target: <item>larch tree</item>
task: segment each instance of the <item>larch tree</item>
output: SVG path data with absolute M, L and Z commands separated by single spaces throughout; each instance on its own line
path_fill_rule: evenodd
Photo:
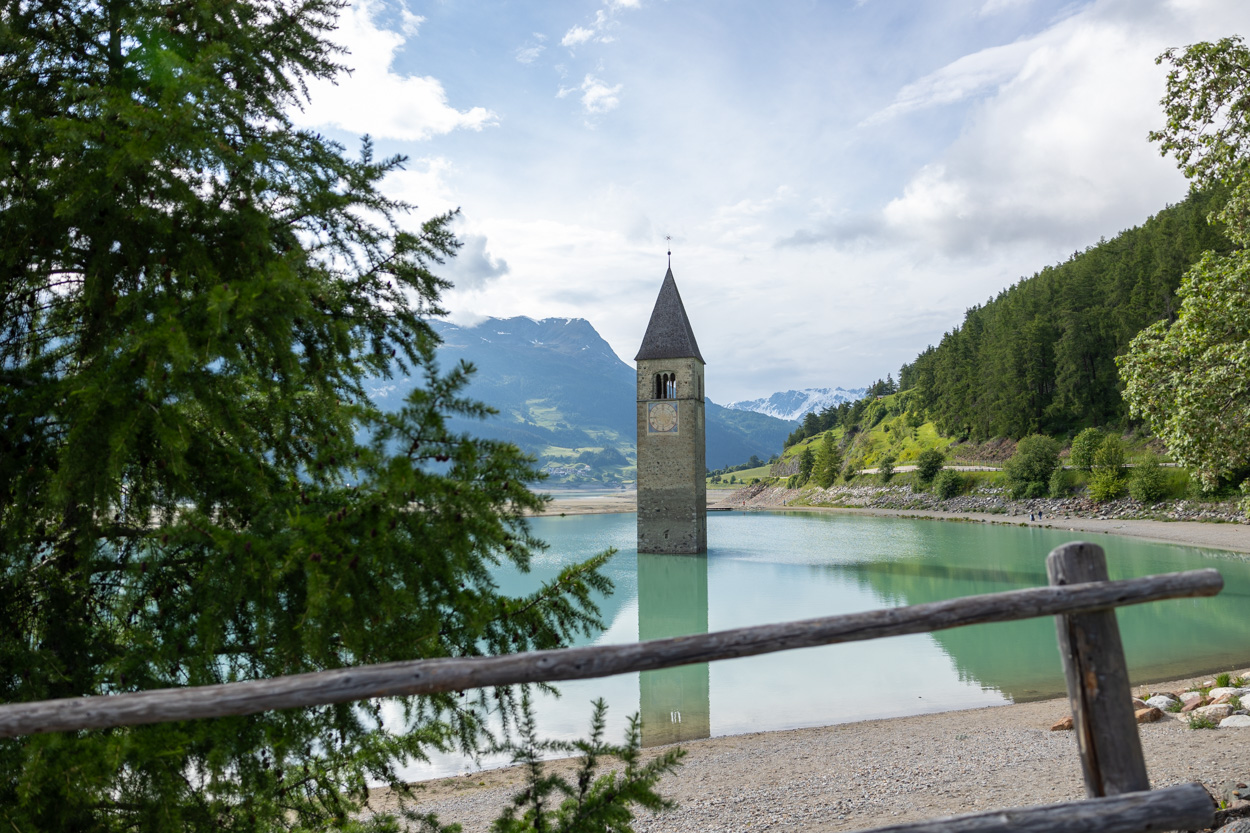
M 446 283 L 434 271 L 458 246 L 444 214 L 408 231 L 399 222 L 410 207 L 384 196 L 378 184 L 405 160 L 375 158 L 367 138 L 356 156 L 316 133 L 294 129 L 287 114 L 304 100 L 307 81 L 340 73 L 343 58 L 329 40 L 342 0 L 47 0 L 0 7 L 0 630 L 0 701 L 8 703 L 244 680 L 391 660 L 510 652 L 559 646 L 598 623 L 594 594 L 611 589 L 600 569 L 607 553 L 571 568 L 528 598 L 504 597 L 490 577 L 494 564 L 525 566 L 539 547 L 523 517 L 542 502 L 524 486 L 536 472 L 514 447 L 449 432 L 446 417 L 488 413 L 462 394 L 469 368 L 437 369 L 432 327 Z M 400 718 L 384 721 L 376 701 L 132 728 L 41 735 L 0 741 L 0 822 L 16 830 L 144 830 L 394 829 L 387 817 L 356 814 L 371 782 L 402 790 L 397 767 L 431 749 L 477 750 L 484 741 L 484 708 L 510 708 L 509 691 L 398 699 Z M 423 379 L 397 412 L 382 412 L 366 396 L 365 381 L 393 373 Z
M 1171 65 L 1163 104 L 1168 123 L 1149 137 L 1160 144 L 1162 153 L 1175 155 L 1180 168 L 1196 187 L 1221 186 L 1228 190 L 1227 202 L 1209 218 L 1222 226 L 1237 248 L 1226 254 L 1209 252 L 1187 272 L 1178 291 L 1180 306 L 1175 322 L 1158 321 L 1141 331 L 1119 362 L 1131 414 L 1142 418 L 1167 445 L 1177 461 L 1192 469 L 1208 490 L 1224 482 L 1239 483 L 1250 497 L 1250 329 L 1250 255 L 1243 249 L 1250 241 L 1250 51 L 1239 36 L 1166 51 L 1158 60 Z

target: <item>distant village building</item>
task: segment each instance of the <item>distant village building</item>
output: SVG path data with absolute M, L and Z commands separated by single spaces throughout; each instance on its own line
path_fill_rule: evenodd
M 705 402 L 704 397 L 704 364 L 670 267 L 666 274 L 637 357 L 637 454 L 638 552 L 645 553 L 695 554 L 707 551 Z

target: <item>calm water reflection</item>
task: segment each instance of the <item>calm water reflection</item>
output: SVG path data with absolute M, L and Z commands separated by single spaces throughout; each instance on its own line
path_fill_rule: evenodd
M 1223 573 L 1226 589 L 1215 599 L 1177 600 L 1120 609 L 1118 616 L 1134 682 L 1230 668 L 1250 663 L 1250 631 L 1245 614 L 1250 593 L 1250 560 L 1235 554 L 1043 529 L 807 513 L 716 513 L 709 518 L 709 553 L 706 557 L 637 555 L 634 514 L 536 518 L 533 530 L 552 545 L 527 576 L 504 571 L 497 578 L 506 592 L 529 592 L 569 562 L 614 546 L 619 551 L 608 569 L 617 591 L 602 603 L 605 631 L 580 643 L 616 643 L 917 603 L 1046 584 L 1044 556 L 1062 542 L 1092 538 L 1106 550 L 1112 579 L 1213 566 Z M 646 745 L 700 737 L 789 728 L 995 704 L 1060 695 L 1064 687 L 1052 619 L 1039 619 L 780 653 L 663 671 L 560 684 L 561 698 L 542 698 L 537 709 L 545 737 L 572 738 L 585 734 L 594 697 L 608 700 L 610 738 L 621 738 L 627 716 L 641 711 Z M 466 762 L 449 756 L 411 769 L 410 778 L 429 777 L 465 770 Z
M 708 632 L 708 559 L 706 555 L 685 556 L 637 554 L 638 596 L 638 639 L 645 640 Z M 680 667 L 640 673 L 640 712 L 643 717 L 642 740 L 644 746 L 656 746 L 679 741 L 710 737 L 710 676 L 707 662 Z

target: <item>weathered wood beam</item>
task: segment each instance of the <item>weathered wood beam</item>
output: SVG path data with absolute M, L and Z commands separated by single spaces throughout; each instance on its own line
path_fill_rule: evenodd
M 910 606 L 619 645 L 595 646 L 487 657 L 426 659 L 346 668 L 244 682 L 25 703 L 0 706 L 0 737 L 257 713 L 262 711 L 337 703 L 378 697 L 426 694 L 522 683 L 593 678 L 801 648 L 933 631 L 969 625 L 1098 610 L 1165 599 L 1217 595 L 1224 583 L 1217 570 L 1208 569 L 1110 582 L 1087 583 L 1069 587 L 1039 587 Z
M 1091 833 L 1156 833 L 1167 830 L 1203 830 L 1214 824 L 1215 804 L 1200 783 L 1190 783 L 1162 789 L 1034 807 L 992 811 L 871 829 L 859 833 Z
M 1059 615 L 1055 617 L 1058 640 L 1081 759 L 1087 794 L 1091 798 L 1148 790 L 1150 786 L 1137 725 L 1131 703 L 1131 688 L 1115 611 L 1105 610 Z M 1075 542 L 1056 547 L 1047 557 L 1047 570 L 1051 586 L 1073 586 L 1088 582 L 1103 582 L 1109 579 L 1104 551 L 1093 543 Z

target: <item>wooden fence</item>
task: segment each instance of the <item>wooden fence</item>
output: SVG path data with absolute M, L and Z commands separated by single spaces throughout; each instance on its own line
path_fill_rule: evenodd
M 1071 543 L 1053 550 L 1046 560 L 1050 586 L 889 609 L 656 640 L 627 645 L 594 646 L 489 657 L 431 659 L 347 668 L 246 682 L 14 704 L 0 706 L 0 737 L 246 714 L 388 696 L 415 695 L 524 683 L 593 678 L 801 648 L 1053 615 L 1055 619 L 1088 797 L 1083 801 L 978 814 L 877 829 L 918 833 L 953 831 L 1051 833 L 1084 830 L 1118 833 L 1211 827 L 1215 808 L 1200 783 L 1150 791 L 1114 608 L 1166 599 L 1217 595 L 1224 585 L 1219 572 L 1208 569 L 1109 582 L 1103 550 L 1092 543 Z

